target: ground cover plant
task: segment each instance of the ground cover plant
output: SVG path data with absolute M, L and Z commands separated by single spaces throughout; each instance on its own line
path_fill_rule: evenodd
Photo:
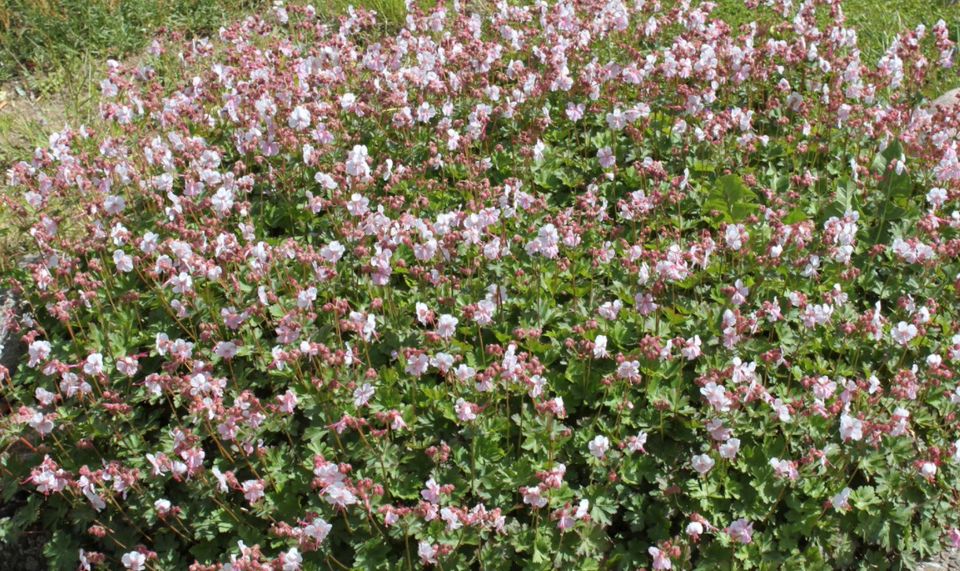
M 902 32 L 878 61 L 865 61 L 836 1 L 752 5 L 758 21 L 735 29 L 711 16 L 712 3 L 584 2 L 411 5 L 404 26 L 392 35 L 374 34 L 374 14 L 356 9 L 329 26 L 309 7 L 278 5 L 222 30 L 215 40 L 156 46 L 134 67 L 114 62 L 100 86 L 102 125 L 65 128 L 31 158 L 9 169 L 3 207 L 30 226 L 33 258 L 3 275 L 25 301 L 25 314 L 4 316 L 24 340 L 28 355 L 15 372 L 0 371 L 8 413 L 0 423 L 4 497 L 26 494 L 25 505 L 1 528 L 6 537 L 38 521 L 53 534 L 46 553 L 60 569 L 616 569 L 909 567 L 919 557 L 960 545 L 958 405 L 960 194 L 956 111 L 925 104 L 924 87 L 956 77 L 954 45 L 944 24 Z M 180 67 L 180 83 L 160 81 L 158 67 Z

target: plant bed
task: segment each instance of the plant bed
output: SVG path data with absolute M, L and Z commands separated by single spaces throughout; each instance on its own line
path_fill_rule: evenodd
M 960 303 L 958 111 L 928 106 L 924 88 L 956 77 L 946 26 L 905 31 L 877 63 L 863 61 L 837 2 L 757 7 L 757 23 L 735 30 L 710 15 L 711 5 L 568 2 L 521 6 L 417 8 L 414 4 L 402 30 L 385 35 L 371 13 L 356 9 L 330 27 L 309 8 L 281 6 L 223 29 L 216 40 L 155 47 L 142 66 L 111 65 L 101 87 L 102 124 L 64 129 L 31 159 L 10 168 L 5 206 L 29 227 L 36 260 L 3 276 L 23 293 L 25 361 L 2 385 L 12 410 L 0 425 L 5 496 L 27 492 L 26 514 L 2 523 L 8 537 L 34 522 L 52 535 L 46 549 L 52 568 L 207 569 L 600 569 L 905 568 L 958 545 Z M 74 205 L 68 218 L 49 205 Z

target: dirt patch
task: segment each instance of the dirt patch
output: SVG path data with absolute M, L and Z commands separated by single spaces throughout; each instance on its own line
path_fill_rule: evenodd
M 36 98 L 20 93 L 17 87 L 8 87 L 0 91 L 0 164 L 7 165 L 30 156 L 38 145 L 43 145 L 51 132 L 60 130 L 67 121 L 66 104 L 59 96 L 48 96 Z

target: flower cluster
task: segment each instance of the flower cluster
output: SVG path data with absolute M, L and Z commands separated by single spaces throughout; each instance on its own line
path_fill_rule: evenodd
M 14 323 L 29 351 L 16 373 L 0 370 L 8 413 L 0 423 L 5 492 L 24 491 L 42 524 L 55 530 L 59 567 L 214 570 L 559 568 L 595 569 L 843 566 L 859 561 L 879 565 L 958 545 L 960 303 L 960 119 L 956 110 L 921 104 L 924 87 L 954 72 L 954 47 L 944 24 L 903 32 L 877 63 L 863 60 L 838 0 L 748 2 L 759 20 L 736 31 L 712 14 L 713 2 L 562 0 L 476 9 L 457 0 L 426 10 L 410 3 L 403 28 L 385 35 L 372 13 L 354 9 L 332 26 L 308 7 L 282 5 L 222 29 L 217 39 L 154 45 L 149 59 L 134 66 L 111 62 L 101 86 L 101 123 L 55 132 L 46 147 L 9 169 L 3 204 L 30 226 L 31 262 L 4 278 L 21 293 L 28 311 Z

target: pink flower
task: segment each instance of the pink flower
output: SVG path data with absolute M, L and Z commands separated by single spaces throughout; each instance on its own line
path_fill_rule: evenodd
M 523 497 L 523 503 L 530 505 L 534 508 L 541 508 L 547 505 L 547 499 L 542 494 L 542 490 L 539 484 L 532 487 L 521 487 L 520 492 Z
M 426 541 L 421 541 L 418 545 L 418 555 L 422 564 L 426 565 L 431 564 L 436 564 L 437 560 L 438 548 Z
M 640 452 L 642 453 L 646 453 L 644 447 L 647 441 L 648 437 L 647 433 L 641 430 L 636 436 L 632 436 L 626 440 L 626 449 L 632 453 Z
M 436 332 L 441 338 L 447 340 L 454 336 L 456 328 L 459 320 L 451 315 L 445 314 L 439 317 Z
M 732 401 L 726 394 L 724 386 L 718 386 L 715 382 L 711 381 L 701 388 L 700 392 L 714 409 L 720 412 L 729 412 Z
M 648 548 L 648 552 L 653 559 L 652 569 L 657 570 L 665 570 L 672 569 L 672 563 L 667 553 L 653 546 Z
M 732 540 L 744 544 L 749 544 L 752 540 L 753 527 L 751 523 L 742 518 L 735 521 L 725 530 Z
M 598 151 L 597 156 L 599 160 L 600 164 L 602 168 L 607 169 L 613 167 L 616 163 L 616 157 L 613 151 L 609 146 L 605 146 Z
M 28 349 L 29 358 L 28 367 L 35 368 L 40 363 L 46 360 L 49 356 L 51 352 L 51 345 L 49 342 L 42 340 L 31 342 Z
M 948 531 L 947 535 L 952 549 L 960 549 L 960 529 L 956 528 L 953 528 Z
M 624 361 L 619 366 L 617 370 L 617 376 L 620 378 L 630 380 L 635 380 L 639 378 L 639 361 Z
M 242 483 L 242 489 L 244 496 L 251 505 L 256 503 L 264 497 L 264 490 L 265 488 L 263 480 L 247 480 Z
M 459 420 L 462 422 L 471 422 L 477 418 L 477 405 L 466 401 L 460 397 L 456 402 L 456 403 L 454 408 Z
M 796 463 L 774 457 L 769 460 L 769 465 L 774 469 L 774 473 L 779 477 L 788 479 L 792 481 L 796 480 L 798 476 L 798 472 L 796 467 Z
M 333 526 L 323 519 L 318 517 L 309 523 L 303 526 L 303 535 L 319 544 L 323 542 L 331 530 Z
M 428 502 L 435 504 L 439 504 L 442 493 L 442 489 L 432 477 L 426 483 L 424 488 L 421 492 L 421 497 Z
M 366 145 L 355 145 L 349 153 L 345 166 L 347 175 L 353 178 L 364 179 L 369 178 L 371 170 L 367 162 L 369 157 Z M 350 212 L 355 215 L 361 215 L 357 213 Z

